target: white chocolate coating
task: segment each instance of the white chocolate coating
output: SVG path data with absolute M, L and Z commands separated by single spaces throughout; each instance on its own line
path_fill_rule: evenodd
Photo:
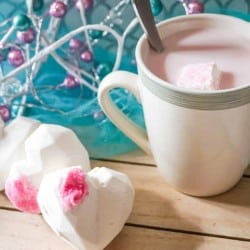
M 125 174 L 104 167 L 92 169 L 87 175 L 88 194 L 80 205 L 69 212 L 64 212 L 62 206 L 58 189 L 61 178 L 66 175 L 70 168 L 67 168 L 48 174 L 43 178 L 38 195 L 38 202 L 43 216 L 45 220 L 56 233 L 79 250 L 100 250 L 106 247 L 122 229 L 132 209 L 134 197 L 134 189 L 129 179 Z
M 65 127 L 58 125 L 47 124 L 43 124 L 25 141 L 25 149 L 26 153 L 27 161 L 30 165 L 37 165 L 36 167 L 41 170 L 43 170 L 44 174 L 64 167 L 73 166 L 81 166 L 85 172 L 90 170 L 90 165 L 89 156 L 87 151 L 76 136 L 73 131 Z
M 24 144 L 25 140 L 29 137 L 40 124 L 37 120 L 20 116 L 13 120 L 13 121 L 3 128 L 3 134 L 0 140 L 0 156 L 1 154 L 0 161 L 0 191 L 4 189 L 6 178 L 8 177 L 12 164 L 17 161 L 24 160 L 26 157 L 25 153 Z

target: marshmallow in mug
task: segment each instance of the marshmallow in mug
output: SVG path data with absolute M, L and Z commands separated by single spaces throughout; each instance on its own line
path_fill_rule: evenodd
M 182 68 L 177 82 L 176 85 L 183 88 L 195 90 L 214 90 L 219 89 L 220 81 L 220 72 L 216 64 L 214 63 L 195 63 L 191 64 L 187 64 Z
M 18 117 L 3 128 L 1 125 L 1 131 L 2 135 L 0 141 L 0 156 L 1 154 L 0 161 L 0 191 L 4 189 L 5 183 L 10 171 L 12 164 L 17 161 L 22 160 L 26 158 L 24 146 L 25 141 L 29 135 L 30 135 L 36 130 L 41 123 L 36 120 L 24 117 Z
M 85 171 L 90 171 L 90 163 L 88 153 L 74 133 L 69 129 L 58 125 L 46 124 L 42 124 L 25 141 L 25 154 L 26 156 L 25 160 L 16 162 L 12 165 L 10 174 L 5 184 L 5 192 L 9 199 L 16 208 L 24 212 L 39 213 L 40 211 L 37 201 L 37 195 L 40 184 L 44 174 L 58 169 L 76 165 L 80 166 Z
M 103 167 L 97 167 L 86 174 L 80 169 L 76 167 L 72 167 L 59 170 L 45 175 L 41 183 L 38 195 L 38 201 L 43 217 L 50 227 L 61 237 L 79 250 L 100 250 L 105 248 L 111 241 L 122 229 L 132 209 L 135 192 L 130 180 L 125 174 Z

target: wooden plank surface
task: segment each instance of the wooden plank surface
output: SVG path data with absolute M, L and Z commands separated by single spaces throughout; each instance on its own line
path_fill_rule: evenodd
M 245 176 L 246 176 L 250 177 L 250 165 L 249 165 L 245 172 Z
M 247 171 L 245 176 L 233 189 L 226 193 L 215 197 L 207 198 L 197 198 L 185 195 L 178 192 L 171 188 L 161 176 L 154 165 L 153 159 L 137 152 L 133 155 L 125 155 L 112 160 L 98 161 L 92 161 L 92 167 L 99 166 L 106 166 L 119 171 L 126 173 L 132 181 L 136 191 L 135 201 L 132 213 L 122 231 L 111 243 L 105 250 L 187 250 L 191 249 L 208 250 L 241 250 L 250 249 L 250 179 Z M 12 206 L 5 196 L 4 192 L 0 192 L 0 250 L 74 250 L 71 246 L 62 240 L 49 228 L 40 215 L 35 215 L 25 214 L 14 210 Z
M 0 194 L 0 208 L 13 208 L 13 207 L 10 203 L 6 196 L 5 197 L 4 191 L 1 191 Z
M 40 215 L 35 215 L 27 214 L 15 211 L 9 211 L 0 209 L 0 219 L 1 223 L 0 230 L 0 250 L 57 250 L 72 250 L 73 248 L 67 244 L 61 239 L 49 228 Z
M 181 249 L 190 250 L 196 249 L 203 250 L 224 250 L 246 250 L 250 248 L 250 242 L 242 241 L 220 238 L 182 233 L 144 228 L 129 226 L 124 227 L 122 231 L 104 250 L 173 250 Z M 46 224 L 40 215 L 31 215 L 18 212 L 1 210 L 0 208 L 0 219 L 1 223 L 0 232 L 0 250 L 72 250 L 75 249 L 57 236 Z
M 196 249 L 203 250 L 250 250 L 250 242 L 247 242 L 234 240 L 219 238 L 179 233 L 149 229 L 141 228 L 139 231 L 138 228 L 126 226 L 117 238 L 116 237 L 106 250 L 198 250 Z
M 168 228 L 187 231 L 238 238 L 250 239 L 250 178 L 244 178 L 230 191 L 218 196 L 209 198 L 198 198 L 185 195 L 178 192 L 169 186 L 159 173 L 155 167 L 151 167 L 137 166 L 130 164 L 97 161 L 93 161 L 92 166 L 106 166 L 125 173 L 130 177 L 136 190 L 136 194 L 133 212 L 129 218 L 129 222 L 137 224 L 164 228 Z
M 140 150 L 137 150 L 127 154 L 118 155 L 114 157 L 106 159 L 109 161 L 115 161 L 119 162 L 128 163 L 150 165 L 155 165 L 155 162 L 152 156 L 150 155 L 145 154 L 144 152 Z

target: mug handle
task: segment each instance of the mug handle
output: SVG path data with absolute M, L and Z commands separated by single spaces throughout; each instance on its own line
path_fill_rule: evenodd
M 115 71 L 106 76 L 102 81 L 99 87 L 98 92 L 98 100 L 101 107 L 104 112 L 111 121 L 122 131 L 139 146 L 142 150 L 151 155 L 151 152 L 146 131 L 140 127 L 130 119 L 115 105 L 110 96 L 109 93 L 112 89 L 117 88 L 124 88 L 131 92 L 136 98 L 140 103 L 140 97 L 138 87 L 138 76 L 134 73 L 123 71 Z

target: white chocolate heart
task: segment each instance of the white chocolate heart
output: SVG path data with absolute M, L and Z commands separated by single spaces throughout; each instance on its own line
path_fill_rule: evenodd
M 24 160 L 26 157 L 24 146 L 24 143 L 28 136 L 30 136 L 34 131 L 40 124 L 40 122 L 36 120 L 30 118 L 22 117 L 20 116 L 13 120 L 13 121 L 3 128 L 2 134 L 2 138 L 0 140 L 0 191 L 4 189 L 6 179 L 8 176 L 12 165 L 15 161 Z
M 124 174 L 104 167 L 96 168 L 92 170 L 82 178 L 82 181 L 77 180 L 67 181 L 73 176 L 82 176 L 82 174 L 73 174 L 80 170 L 76 167 L 62 169 L 46 175 L 43 179 L 38 194 L 38 201 L 43 217 L 48 224 L 58 235 L 71 244 L 77 249 L 82 250 L 100 250 L 106 247 L 112 240 L 122 229 L 132 209 L 134 197 L 134 189 L 128 177 Z M 78 183 L 75 186 L 71 183 Z
M 64 167 L 72 166 L 76 166 L 80 165 L 85 171 L 90 171 L 90 164 L 88 152 L 77 137 L 72 130 L 65 127 L 59 125 L 47 124 L 42 124 L 25 142 L 25 147 L 27 162 L 32 165 L 36 165 L 37 169 L 44 169 L 44 173 L 50 172 L 57 169 Z
M 41 213 L 37 202 L 37 193 L 42 179 L 45 174 L 66 167 L 75 165 L 80 166 L 85 171 L 90 171 L 90 165 L 88 153 L 76 136 L 70 129 L 57 125 L 45 124 L 41 124 L 25 142 L 25 146 L 26 160 L 16 162 L 12 165 L 10 173 L 5 184 L 5 193 L 13 205 L 18 209 L 24 212 L 35 213 Z

